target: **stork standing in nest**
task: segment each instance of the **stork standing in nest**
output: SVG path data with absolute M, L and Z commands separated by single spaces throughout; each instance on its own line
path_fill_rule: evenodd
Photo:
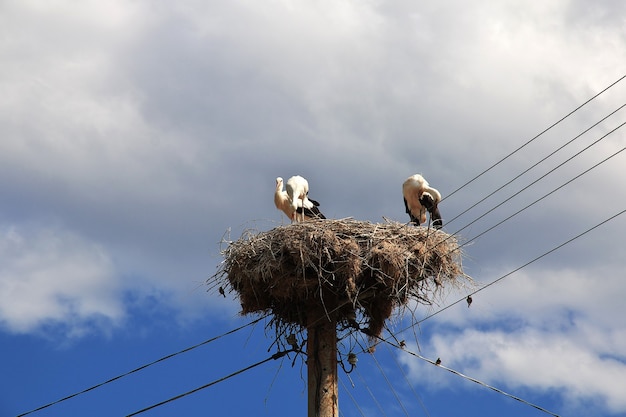
M 443 225 L 442 218 L 437 205 L 441 200 L 441 195 L 438 190 L 429 186 L 424 177 L 419 174 L 415 174 L 407 178 L 402 187 L 405 207 L 407 214 L 409 214 L 411 222 L 419 225 L 426 222 L 426 211 L 429 211 L 433 225 L 436 229 L 440 229 Z
M 291 206 L 294 211 L 292 221 L 303 221 L 309 219 L 316 218 L 325 219 L 325 216 L 319 211 L 319 202 L 308 197 L 309 189 L 309 185 L 307 180 L 301 176 L 297 175 L 288 179 L 286 186 L 286 192 L 291 202 Z
M 276 180 L 276 188 L 274 196 L 274 201 L 277 208 L 285 213 L 286 216 L 293 222 L 302 221 L 316 218 L 323 219 L 327 218 L 319 211 L 319 202 L 308 198 L 308 192 L 309 188 L 308 181 L 304 178 L 300 176 L 292 176 L 287 182 L 286 187 L 286 191 L 283 190 L 283 180 L 280 176 Z

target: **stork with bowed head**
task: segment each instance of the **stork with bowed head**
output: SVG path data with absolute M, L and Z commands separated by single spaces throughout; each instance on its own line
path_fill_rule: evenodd
M 274 196 L 275 207 L 280 210 L 293 222 L 307 220 L 315 218 L 322 219 L 326 218 L 320 211 L 318 207 L 319 203 L 316 201 L 308 198 L 308 181 L 300 176 L 293 176 L 287 182 L 287 191 L 283 190 L 283 177 L 276 178 L 276 188 Z
M 402 187 L 405 207 L 407 214 L 409 214 L 411 222 L 419 225 L 426 222 L 426 211 L 429 212 L 434 228 L 439 229 L 443 226 L 442 218 L 437 204 L 441 201 L 441 195 L 438 190 L 429 186 L 424 177 L 419 174 L 415 174 L 407 178 Z
M 292 222 L 297 221 L 302 221 L 312 219 L 323 219 L 327 218 L 319 211 L 319 202 L 308 197 L 309 189 L 309 185 L 307 180 L 300 175 L 290 177 L 286 184 L 286 192 L 290 205 L 289 210 L 291 214 L 290 218 Z

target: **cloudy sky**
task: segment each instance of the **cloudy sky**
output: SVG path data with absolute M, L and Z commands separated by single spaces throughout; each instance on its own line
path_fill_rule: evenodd
M 234 293 L 223 299 L 204 284 L 220 263 L 220 241 L 238 238 L 245 229 L 268 230 L 287 221 L 272 203 L 276 176 L 304 175 L 327 217 L 406 221 L 400 187 L 406 176 L 420 172 L 446 197 L 440 206 L 446 230 L 465 242 L 464 268 L 477 284 L 440 294 L 438 305 L 418 308 L 414 316 L 397 316 L 389 326 L 414 354 L 432 360 L 441 357 L 443 365 L 559 415 L 617 416 L 626 414 L 626 298 L 624 244 L 626 226 L 625 155 L 626 109 L 626 3 L 617 0 L 479 1 L 416 2 L 412 1 L 134 1 L 6 0 L 0 1 L 0 343 L 2 347 L 0 415 L 18 415 L 85 389 L 157 359 L 250 323 L 255 317 L 241 317 Z M 403 415 L 532 416 L 545 413 L 399 350 L 380 348 L 374 356 L 360 355 L 357 373 L 341 374 L 340 409 L 343 416 Z M 31 415 L 125 415 L 206 384 L 269 357 L 272 338 L 260 323 Z M 207 411 L 232 415 L 289 415 L 306 410 L 306 390 L 301 362 L 272 362 L 145 413 L 149 415 L 206 415 Z M 536 139 L 530 140 L 605 89 L 602 93 Z M 471 308 L 463 302 L 436 313 L 476 290 Z M 468 182 L 529 141 L 526 145 L 474 181 Z M 602 224 L 547 255 L 541 256 L 598 224 Z M 415 326 L 410 323 L 437 313 Z

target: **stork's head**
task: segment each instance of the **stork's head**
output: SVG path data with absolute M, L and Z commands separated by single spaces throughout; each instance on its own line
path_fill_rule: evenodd
M 419 200 L 422 205 L 423 206 L 430 211 L 432 210 L 436 203 L 434 198 L 433 197 L 429 192 L 426 191 L 421 194 Z
M 282 189 L 283 183 L 283 178 L 281 177 L 277 177 L 276 180 L 276 185 L 277 189 Z

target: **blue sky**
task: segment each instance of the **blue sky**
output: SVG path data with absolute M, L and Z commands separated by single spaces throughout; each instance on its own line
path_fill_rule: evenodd
M 388 325 L 412 352 L 516 396 L 560 415 L 618 416 L 626 413 L 626 330 L 624 237 L 626 216 L 620 216 L 516 272 L 510 272 L 625 209 L 624 130 L 618 128 L 625 120 L 626 81 L 620 82 L 471 184 L 452 192 L 626 74 L 626 5 L 618 1 L 471 2 L 349 1 L 131 1 L 6 1 L 0 4 L 0 364 L 0 415 L 16 416 L 252 322 L 256 317 L 240 317 L 238 299 L 207 291 L 206 282 L 221 262 L 220 241 L 238 238 L 245 229 L 268 230 L 287 221 L 272 203 L 276 176 L 304 175 L 327 217 L 406 221 L 400 186 L 407 176 L 421 172 L 446 198 L 440 206 L 446 230 L 465 242 L 464 268 L 478 285 L 444 289 L 433 306 L 396 314 Z M 405 415 L 526 416 L 548 414 L 462 378 L 413 355 L 381 346 L 374 355 L 360 354 L 356 372 L 340 375 L 340 411 L 343 416 Z M 261 322 L 31 415 L 126 415 L 219 379 L 271 356 L 272 333 Z M 306 412 L 305 372 L 301 360 L 290 358 L 264 364 L 198 392 L 149 411 L 142 415 L 291 415 Z M 410 328 L 412 322 L 431 315 L 501 277 L 505 279 L 476 293 L 471 308 L 460 302 Z M 536 167 L 473 208 L 464 211 L 536 163 Z M 612 115 L 544 161 L 537 163 L 618 108 Z M 489 228 L 550 192 L 548 196 L 485 234 Z M 582 177 L 563 185 L 602 161 Z

